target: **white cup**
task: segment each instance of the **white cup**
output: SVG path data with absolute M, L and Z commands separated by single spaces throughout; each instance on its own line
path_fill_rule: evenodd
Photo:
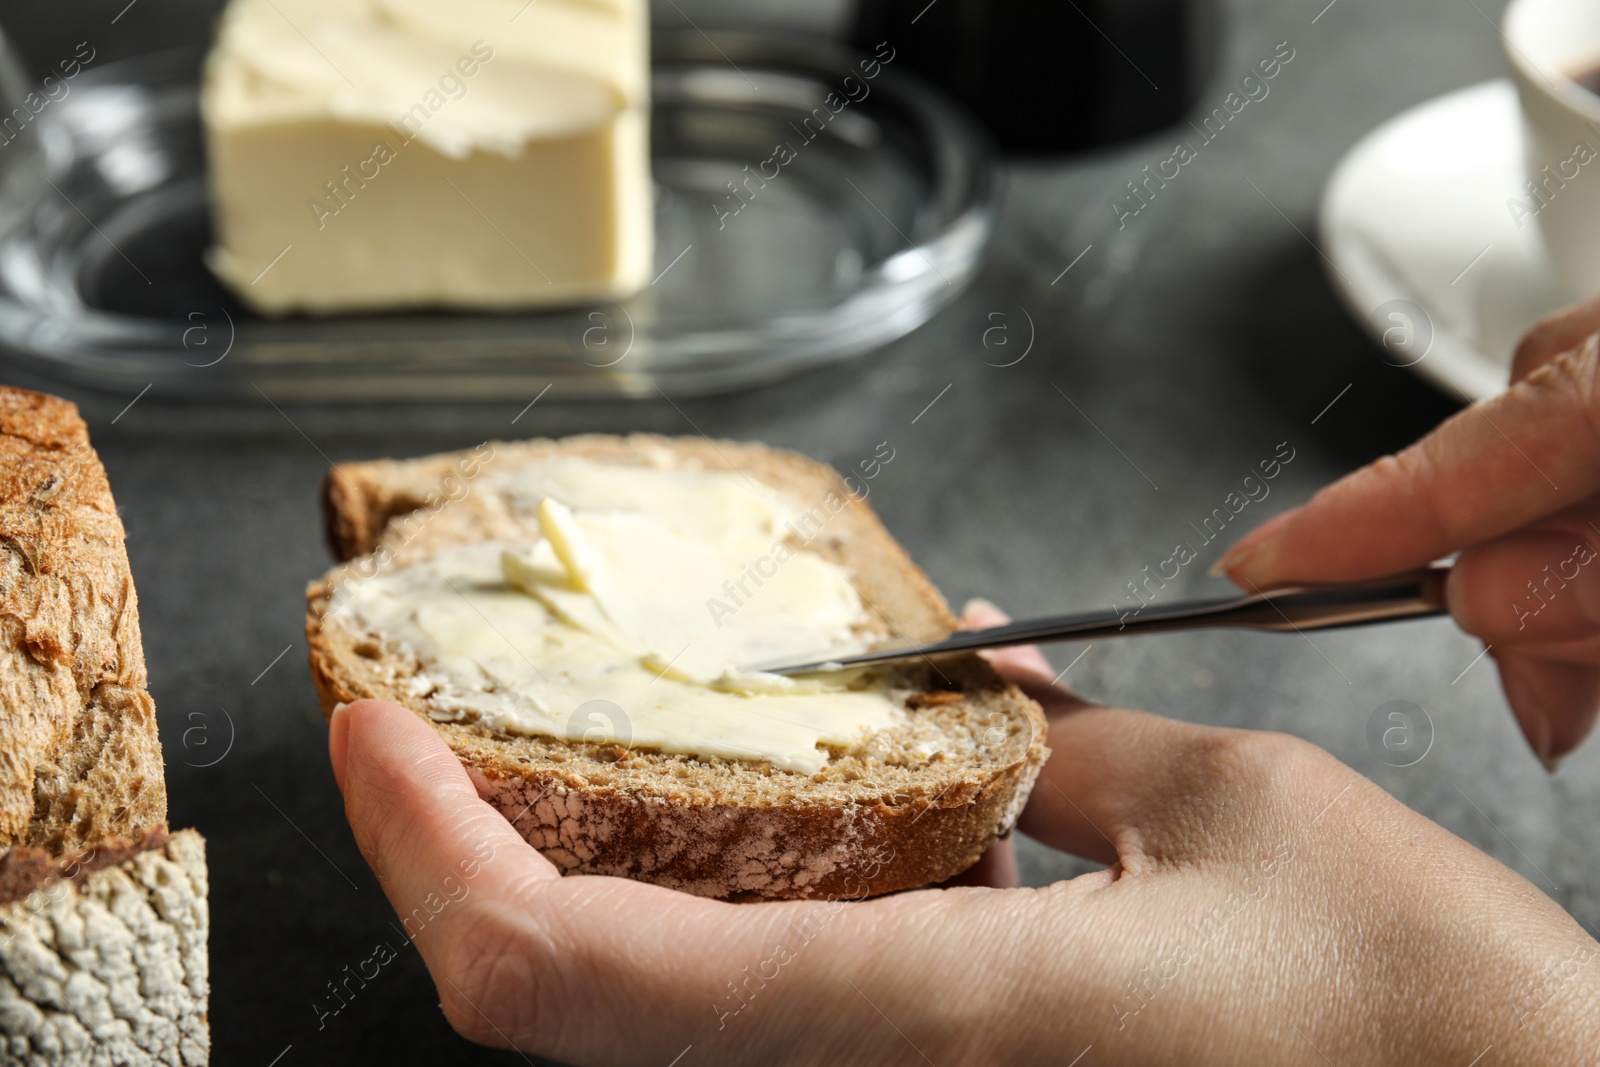
M 1578 84 L 1573 77 L 1600 69 L 1600 3 L 1595 0 L 1514 0 L 1505 14 L 1504 39 L 1524 114 L 1526 188 L 1506 203 L 1519 227 L 1537 218 L 1557 271 L 1574 300 L 1600 294 L 1600 97 Z

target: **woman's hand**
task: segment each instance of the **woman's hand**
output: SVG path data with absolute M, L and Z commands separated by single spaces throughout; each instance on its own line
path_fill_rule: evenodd
M 1530 883 L 1416 814 L 1318 749 L 1288 737 L 1186 725 L 1141 713 L 1089 706 L 1052 684 L 1044 659 L 1029 648 L 995 655 L 1000 668 L 1047 706 L 1053 752 L 1023 816 L 1022 829 L 1045 843 L 1110 864 L 1108 869 L 1042 889 L 936 888 L 853 902 L 820 900 L 731 905 L 611 877 L 561 876 L 475 790 L 453 753 L 418 715 L 368 700 L 335 711 L 329 749 L 354 835 L 400 917 L 429 966 L 448 1019 L 465 1037 L 579 1064 L 1081 1064 L 1469 1064 L 1573 1064 L 1600 1044 L 1600 947 Z
M 1514 357 L 1513 383 L 1503 394 L 1465 409 L 1397 456 L 1383 458 L 1322 490 L 1305 506 L 1277 517 L 1248 534 L 1216 567 L 1245 588 L 1363 579 L 1414 568 L 1459 550 L 1461 554 L 1447 585 L 1448 608 L 1461 628 L 1485 641 L 1497 663 L 1506 695 L 1533 750 L 1551 769 L 1592 730 L 1600 706 L 1600 420 L 1600 303 L 1600 298 L 1543 321 L 1522 340 Z

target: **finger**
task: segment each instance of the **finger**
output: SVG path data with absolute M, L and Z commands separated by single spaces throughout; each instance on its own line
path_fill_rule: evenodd
M 1564 664 L 1532 659 L 1512 653 L 1496 653 L 1503 688 L 1521 729 L 1537 757 L 1553 772 L 1563 758 L 1577 748 L 1593 729 L 1600 706 L 1600 666 L 1593 664 Z
M 1363 579 L 1408 569 L 1523 527 L 1600 491 L 1600 348 L 1593 344 L 1558 356 L 1498 396 L 1468 408 L 1398 455 L 1377 461 L 1322 490 L 1306 506 L 1280 516 L 1240 541 L 1217 566 L 1244 587 Z
M 480 1043 L 549 1052 L 560 1045 L 546 1031 L 558 996 L 551 986 L 582 990 L 593 984 L 575 976 L 561 982 L 563 964 L 585 947 L 572 948 L 560 934 L 581 912 L 552 891 L 564 883 L 552 865 L 527 844 L 504 817 L 480 798 L 457 758 L 434 729 L 414 713 L 386 702 L 367 700 L 351 704 L 333 714 L 335 759 L 341 746 L 346 813 L 360 849 L 377 876 L 407 935 L 417 946 L 435 982 L 445 1014 L 460 1033 Z M 596 900 L 591 918 L 604 924 L 611 908 Z M 577 1051 L 593 1056 L 593 1035 L 580 1035 Z
M 1018 825 L 1024 832 L 1048 845 L 1109 864 L 1116 860 L 1117 852 L 1115 842 L 1073 801 L 1057 779 L 1071 777 L 1070 757 L 1061 752 L 1062 740 L 1056 725 L 1059 717 L 1094 707 L 1059 684 L 1046 660 L 1036 646 L 1019 646 L 983 652 L 1000 674 L 1041 705 L 1050 719 L 1053 753 L 1039 777 Z M 988 600 L 972 599 L 964 606 L 960 622 L 963 629 L 978 629 L 1009 624 L 1010 616 Z M 1010 884 L 1017 884 L 1013 856 Z M 1074 789 L 1086 783 L 1073 782 Z M 1040 796 L 1042 791 L 1054 794 Z
M 1066 751 L 1069 745 L 1087 744 L 1085 751 L 1103 755 L 1121 745 L 1103 750 L 1098 746 L 1103 737 L 1092 721 L 1086 730 L 1080 722 L 1072 733 L 1084 735 L 1076 742 L 1066 740 L 1059 720 L 1097 706 L 1082 700 L 1054 680 L 1049 663 L 1034 645 L 985 651 L 984 656 L 1008 679 L 1041 704 L 1051 718 L 1052 755 L 1043 769 L 1019 821 L 1019 828 L 1031 837 L 1053 847 L 1108 864 L 1117 862 L 1119 851 L 1115 835 L 1124 828 L 1130 808 L 1120 802 L 1129 798 L 1108 795 L 1102 769 L 1079 758 L 1080 750 Z M 962 609 L 961 628 L 976 629 L 1010 623 L 1010 616 L 987 600 L 973 599 Z M 1122 723 L 1125 716 L 1135 729 L 1175 725 L 1155 716 L 1100 708 Z
M 989 847 L 972 868 L 938 884 L 936 888 L 950 888 L 968 886 L 977 886 L 993 888 L 1012 888 L 1020 884 L 1013 840 L 1008 836 Z
M 1302 765 L 1343 770 L 1337 762 L 1302 742 L 1278 735 L 1191 725 L 1145 713 L 1092 706 L 1060 718 L 1051 724 L 1051 753 L 1017 825 L 1024 833 L 1050 846 L 1105 864 L 1119 863 L 1124 870 L 1200 855 L 1218 857 L 1247 850 L 1262 824 L 1256 817 L 1286 782 L 1294 789 L 1312 786 L 1310 774 L 1296 780 L 1289 758 L 1312 754 Z
M 1600 664 L 1600 633 L 1590 637 L 1564 641 L 1551 641 L 1509 647 L 1504 651 L 1532 661 L 1562 664 Z
M 1041 705 L 1049 716 L 1089 706 L 1089 702 L 1085 701 L 1059 682 L 1059 675 L 1035 645 L 1025 645 L 988 650 L 981 653 L 1000 674 Z M 960 622 L 960 628 L 970 630 L 1005 625 L 1011 621 L 1010 616 L 989 601 L 975 598 L 964 606 Z
M 433 965 L 432 954 L 460 932 L 461 923 L 470 920 L 470 907 L 440 906 L 440 900 L 492 897 L 508 886 L 560 877 L 553 866 L 530 847 L 502 815 L 481 799 L 458 760 L 434 729 L 413 712 L 382 701 L 361 700 L 335 711 L 329 740 L 336 773 L 344 789 L 346 814 L 360 850 L 378 878 L 403 927 Z
M 1511 381 L 1519 381 L 1560 354 L 1580 346 L 1600 329 L 1600 295 L 1590 300 L 1558 311 L 1533 326 L 1518 343 L 1513 357 Z
M 1505 536 L 1461 554 L 1446 585 L 1446 598 L 1452 614 L 1462 629 L 1501 649 L 1545 644 L 1579 642 L 1600 636 L 1600 531 L 1579 523 L 1574 530 L 1546 523 Z
M 1021 645 L 989 650 L 984 655 L 997 667 L 1003 664 L 1024 673 L 1041 676 L 1048 680 L 1054 675 L 1047 660 L 1035 645 Z M 1013 621 L 1008 614 L 990 601 L 975 597 L 964 606 L 958 625 L 964 630 L 976 630 L 1003 626 Z
M 1126 787 L 1130 781 L 1149 788 L 1155 783 L 1150 777 L 1131 778 L 1135 767 L 1145 773 L 1168 762 L 1175 754 L 1167 720 L 1142 713 L 1091 707 L 1052 724 L 1051 750 L 1017 825 L 1020 831 L 1049 846 L 1105 864 L 1113 864 L 1131 843 L 1126 832 L 1135 820 L 1138 799 Z

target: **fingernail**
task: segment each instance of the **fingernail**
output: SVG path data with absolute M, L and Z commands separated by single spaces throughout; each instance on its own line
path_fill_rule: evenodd
M 1537 690 L 1525 681 L 1518 667 L 1501 664 L 1501 683 L 1519 726 L 1532 752 L 1549 773 L 1554 773 L 1563 757 L 1555 755 L 1552 727 Z
M 1214 563 L 1208 573 L 1214 577 L 1222 576 L 1240 566 L 1255 555 L 1261 546 L 1242 543 L 1233 547 Z
M 329 724 L 329 750 L 330 762 L 338 788 L 342 794 L 345 786 L 348 743 L 349 713 L 347 704 L 340 702 L 331 710 Z
M 1243 568 L 1248 563 L 1269 560 L 1277 549 L 1277 536 L 1300 509 L 1292 509 L 1275 517 L 1253 530 L 1221 557 L 1208 572 L 1213 576 L 1222 576 Z
M 991 601 L 979 596 L 968 600 L 963 606 L 959 620 L 963 626 L 970 629 L 973 623 L 984 625 L 1002 625 L 1010 619 L 1009 615 Z

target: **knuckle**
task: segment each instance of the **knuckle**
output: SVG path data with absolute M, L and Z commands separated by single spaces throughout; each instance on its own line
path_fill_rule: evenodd
M 1540 372 L 1560 377 L 1578 395 L 1590 399 L 1595 397 L 1597 381 L 1600 377 L 1600 333 L 1590 335 L 1579 344 L 1553 358 L 1548 365 L 1549 370 Z
M 1226 861 L 1254 854 L 1263 841 L 1280 840 L 1291 828 L 1303 825 L 1307 812 L 1315 813 L 1330 782 L 1346 776 L 1334 772 L 1343 766 L 1314 745 L 1293 736 L 1272 732 L 1209 728 L 1197 733 L 1179 755 L 1143 850 L 1182 864 L 1197 860 Z
M 1445 476 L 1443 472 L 1454 470 L 1460 459 L 1452 453 L 1455 448 L 1454 437 L 1434 432 L 1396 455 L 1393 460 L 1399 483 L 1410 487 L 1412 497 L 1420 506 L 1421 517 L 1428 523 L 1431 532 L 1438 541 L 1448 543 L 1458 540 L 1460 525 L 1452 507 L 1459 501 L 1459 488 L 1454 479 Z
M 1294 809 L 1315 783 L 1326 778 L 1329 765 L 1338 766 L 1337 761 L 1311 743 L 1284 733 L 1231 729 L 1209 729 L 1193 739 L 1183 760 L 1173 797 L 1188 814 L 1188 818 L 1225 835 L 1229 826 L 1258 823 L 1263 812 Z
M 1532 326 L 1515 347 L 1513 366 L 1513 382 L 1534 371 L 1547 360 L 1574 346 L 1584 344 L 1600 327 L 1600 296 L 1583 303 L 1557 312 Z
M 1404 500 L 1411 511 L 1407 519 L 1421 524 L 1423 536 L 1437 540 L 1449 540 L 1455 525 L 1451 511 L 1454 483 L 1442 475 L 1456 465 L 1448 451 L 1453 447 L 1451 435 L 1436 431 L 1397 453 L 1383 456 L 1316 493 L 1311 505 L 1321 505 L 1328 514 L 1337 515 L 1353 500 L 1371 499 Z
M 1317 751 L 1309 743 L 1282 733 L 1230 729 L 1211 732 L 1194 742 L 1193 763 L 1213 790 L 1259 793 L 1280 789 L 1291 777 L 1293 768 L 1307 758 L 1309 752 Z
M 1600 444 L 1600 334 L 1589 336 L 1581 345 L 1558 355 L 1530 375 L 1523 384 L 1528 388 L 1543 393 L 1554 394 L 1557 401 L 1572 404 L 1576 415 L 1588 433 L 1590 446 Z

